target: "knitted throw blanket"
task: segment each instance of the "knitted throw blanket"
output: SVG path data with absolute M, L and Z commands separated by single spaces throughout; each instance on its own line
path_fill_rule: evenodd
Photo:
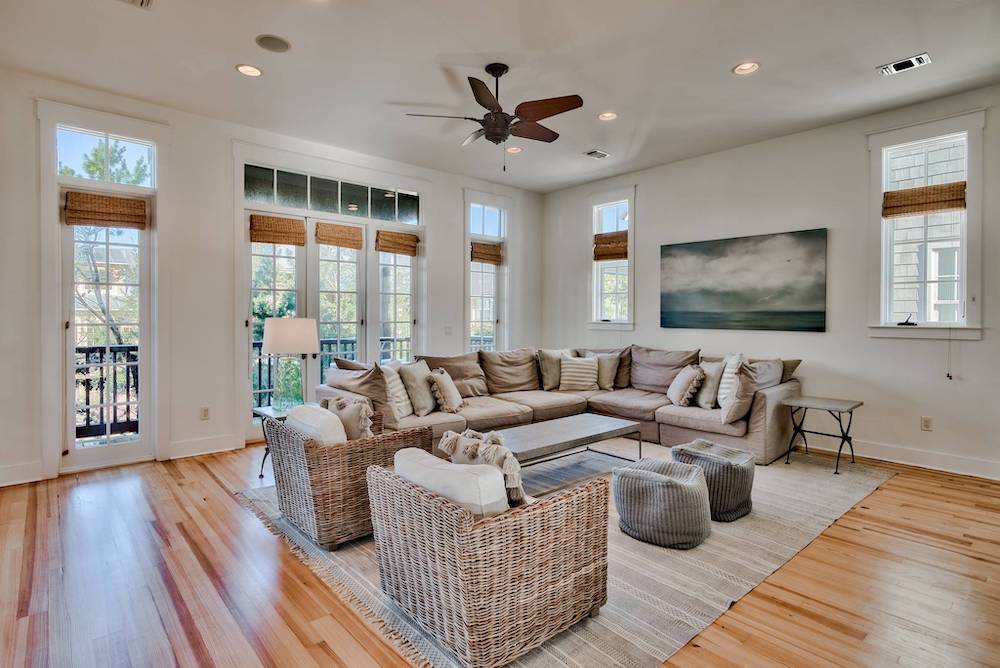
M 511 506 L 522 505 L 527 501 L 522 484 L 521 467 L 513 453 L 503 445 L 503 436 L 496 432 L 482 433 L 470 429 L 460 433 L 448 431 L 443 435 L 438 447 L 449 456 L 453 463 L 464 464 L 487 464 L 499 468 L 503 475 L 508 498 Z

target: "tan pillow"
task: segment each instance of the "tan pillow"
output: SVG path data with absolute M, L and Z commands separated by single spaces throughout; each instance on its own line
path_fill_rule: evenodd
M 668 388 L 666 393 L 668 398 L 674 405 L 681 406 L 689 406 L 696 395 L 705 377 L 705 373 L 700 366 L 694 365 L 689 365 L 680 371 L 675 377 Z
M 334 357 L 334 363 L 337 368 L 347 370 L 363 370 L 372 368 L 372 365 L 358 362 L 353 360 L 350 360 Z
M 430 375 L 430 383 L 432 392 L 440 410 L 447 413 L 456 413 L 464 407 L 466 403 L 457 388 L 454 382 L 444 369 L 439 368 L 432 371 Z
M 598 390 L 599 363 L 596 357 L 581 358 L 565 356 L 561 361 L 561 369 L 559 391 L 593 391 Z
M 725 425 L 741 419 L 746 416 L 751 407 L 754 395 L 753 380 L 746 364 L 741 363 L 735 375 L 735 389 L 724 401 L 720 400 L 721 410 L 721 420 Z
M 566 349 L 540 349 L 537 353 L 538 360 L 541 377 L 542 389 L 548 391 L 558 389 L 560 382 L 561 365 L 560 361 L 563 355 L 573 357 L 573 351 Z
M 342 397 L 334 399 L 325 398 L 320 401 L 320 406 L 339 417 L 343 425 L 349 441 L 373 437 L 372 426 L 372 409 L 368 404 L 359 400 L 350 400 Z
M 509 392 L 537 390 L 541 389 L 537 368 L 536 351 L 530 348 L 512 351 L 500 352 L 479 351 L 480 364 L 485 372 L 487 385 L 490 394 L 497 394 Z
M 385 424 L 391 428 L 395 428 L 396 422 L 395 415 L 390 405 L 387 389 L 383 373 L 377 366 L 360 370 L 328 369 L 326 382 L 329 386 L 362 395 L 370 400 L 375 411 L 382 414 Z
M 533 500 L 524 493 L 521 477 L 520 465 L 515 456 L 503 444 L 503 436 L 497 432 L 491 432 L 485 435 L 470 429 L 460 433 L 449 431 L 443 435 L 438 447 L 449 456 L 454 464 L 487 464 L 499 468 L 503 475 L 509 502 L 513 506 L 522 505 Z
M 700 407 L 707 410 L 711 410 L 715 408 L 717 404 L 719 388 L 725 366 L 725 361 L 713 362 L 709 362 L 703 360 L 700 365 L 705 374 L 705 378 L 695 398 L 695 403 Z
M 787 382 L 793 377 L 802 360 L 799 359 L 787 360 L 782 359 L 783 368 L 781 380 L 782 383 Z
M 588 351 L 585 357 L 592 357 L 598 359 L 598 385 L 600 390 L 613 390 L 615 386 L 615 381 L 620 361 L 620 357 L 619 353 L 597 353 L 592 351 Z
M 751 360 L 747 364 L 750 375 L 753 380 L 755 390 L 760 390 L 775 386 L 781 383 L 782 379 L 784 366 L 781 359 L 774 359 L 770 360 Z
M 416 362 L 400 366 L 399 373 L 412 405 L 414 414 L 421 417 L 427 415 L 435 410 L 437 406 L 431 386 L 431 372 L 425 360 L 421 360 Z
M 631 384 L 633 388 L 652 392 L 665 393 L 675 376 L 684 368 L 689 365 L 697 364 L 699 360 L 699 350 L 686 351 L 666 351 L 634 345 L 631 348 Z
M 614 389 L 620 389 L 629 388 L 631 381 L 631 347 L 627 347 L 620 349 L 577 349 L 577 356 L 585 357 L 589 353 L 614 353 L 619 355 L 619 361 L 614 382 Z
M 443 368 L 451 377 L 463 397 L 484 396 L 489 394 L 485 374 L 480 364 L 478 354 L 473 352 L 464 355 L 448 356 L 437 356 L 417 355 L 414 359 L 426 361 L 429 369 Z
M 384 365 L 380 365 L 386 385 L 388 399 L 394 415 L 397 421 L 414 413 L 414 410 L 405 387 L 398 372 L 401 365 L 397 360 Z

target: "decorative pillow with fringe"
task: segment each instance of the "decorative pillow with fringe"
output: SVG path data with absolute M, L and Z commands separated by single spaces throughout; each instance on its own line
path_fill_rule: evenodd
M 430 375 L 430 384 L 433 395 L 441 411 L 448 413 L 457 413 L 466 405 L 465 401 L 451 377 L 443 368 L 437 368 L 432 371 Z
M 705 378 L 705 372 L 699 365 L 689 365 L 678 373 L 666 391 L 667 396 L 673 404 L 680 406 L 690 406 Z
M 535 499 L 526 495 L 522 484 L 520 464 L 512 452 L 503 445 L 503 436 L 497 432 L 481 433 L 470 429 L 460 433 L 448 431 L 443 435 L 438 447 L 449 456 L 452 462 L 458 464 L 488 464 L 499 468 L 503 475 L 508 498 L 511 507 L 533 503 Z
M 341 398 L 332 399 L 324 397 L 320 402 L 321 407 L 337 415 L 343 424 L 348 441 L 373 437 L 372 426 L 373 409 L 365 402 Z

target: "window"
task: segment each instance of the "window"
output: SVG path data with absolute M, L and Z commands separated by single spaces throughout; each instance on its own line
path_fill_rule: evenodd
M 59 125 L 56 130 L 57 170 L 60 177 L 78 178 L 139 187 L 153 188 L 155 184 L 155 145 L 149 142 Z
M 379 252 L 379 306 L 380 312 L 379 361 L 384 362 L 395 360 L 407 361 L 413 356 L 412 341 L 413 313 L 412 307 L 413 293 L 412 257 L 404 254 Z
M 609 193 L 592 201 L 592 228 L 594 248 L 592 281 L 593 309 L 592 319 L 595 324 L 627 325 L 632 322 L 633 271 L 632 266 L 632 226 L 631 215 L 634 189 L 628 189 L 615 193 Z
M 271 405 L 275 380 L 277 376 L 275 364 L 280 360 L 262 353 L 264 321 L 268 317 L 299 316 L 300 291 L 299 246 L 286 244 L 251 242 L 251 294 L 250 337 L 251 345 L 250 368 L 252 405 L 256 407 Z M 302 388 L 302 366 L 293 361 L 282 369 L 282 384 Z M 294 397 L 293 392 L 284 395 Z
M 505 276 L 504 254 L 509 202 L 504 198 L 487 194 L 467 191 L 467 225 L 469 257 L 467 276 L 467 350 L 472 351 L 495 351 L 505 346 L 506 328 L 501 315 L 502 296 Z

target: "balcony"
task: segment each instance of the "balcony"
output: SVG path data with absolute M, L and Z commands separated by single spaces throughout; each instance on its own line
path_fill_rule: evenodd
M 137 345 L 122 344 L 106 346 L 79 346 L 75 348 L 76 421 L 75 432 L 77 439 L 90 439 L 110 435 L 137 433 L 139 429 L 138 406 L 139 370 L 138 363 L 139 349 Z

